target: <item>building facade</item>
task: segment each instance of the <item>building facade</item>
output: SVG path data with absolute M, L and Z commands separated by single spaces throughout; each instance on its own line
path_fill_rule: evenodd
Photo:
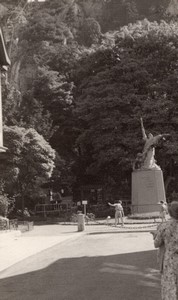
M 7 72 L 7 69 L 10 64 L 10 60 L 8 56 L 5 44 L 5 42 L 2 30 L 0 27 L 0 152 L 5 152 L 6 150 L 6 149 L 3 145 L 3 124 L 2 107 L 2 88 L 1 79 L 3 74 Z

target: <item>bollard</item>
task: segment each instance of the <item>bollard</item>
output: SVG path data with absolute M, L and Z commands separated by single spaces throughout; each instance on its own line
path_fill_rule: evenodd
M 85 229 L 85 225 L 84 214 L 80 213 L 78 215 L 78 231 L 84 231 Z
M 108 226 L 109 224 L 109 222 L 111 218 L 109 215 L 106 219 L 107 223 Z

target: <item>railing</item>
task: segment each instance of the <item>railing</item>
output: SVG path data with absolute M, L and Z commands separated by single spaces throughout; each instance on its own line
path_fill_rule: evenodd
M 52 213 L 66 211 L 68 211 L 72 208 L 67 207 L 67 205 L 59 204 L 38 204 L 35 206 L 35 210 L 36 214 L 43 214 L 45 217 L 46 213 Z

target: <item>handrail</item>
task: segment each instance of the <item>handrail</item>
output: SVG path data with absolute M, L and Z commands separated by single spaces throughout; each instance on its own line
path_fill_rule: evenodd
M 53 212 L 61 211 L 66 210 L 68 210 L 68 207 L 64 204 L 37 204 L 35 207 L 35 212 L 38 213 Z M 66 206 L 66 209 L 63 209 L 64 205 Z

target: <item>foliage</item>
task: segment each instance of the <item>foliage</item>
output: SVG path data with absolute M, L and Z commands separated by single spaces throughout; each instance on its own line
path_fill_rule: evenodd
M 26 5 L 22 0 L 20 6 L 12 8 L 13 1 L 8 1 L 9 11 L 6 16 L 7 24 L 6 32 L 9 32 L 9 50 L 14 62 L 23 69 L 27 65 L 33 63 L 34 69 L 33 80 L 29 80 L 26 89 L 19 91 L 16 85 L 21 69 L 11 69 L 10 82 L 3 91 L 4 124 L 20 126 L 27 129 L 33 128 L 42 135 L 63 158 L 56 169 L 55 181 L 59 183 L 58 176 L 62 170 L 64 178 L 68 176 L 70 183 L 75 179 L 80 184 L 100 181 L 110 186 L 121 186 L 122 194 L 129 194 L 131 166 L 136 154 L 142 150 L 141 134 L 139 118 L 143 117 L 145 128 L 155 134 L 163 132 L 170 133 L 173 139 L 165 142 L 163 147 L 158 147 L 156 154 L 159 163 L 162 167 L 166 177 L 174 175 L 177 162 L 177 139 L 176 135 L 177 125 L 177 22 L 156 22 L 142 21 L 122 27 L 118 32 L 108 32 L 104 37 L 100 28 L 110 29 L 140 18 L 140 10 L 144 16 L 146 9 L 152 18 L 151 9 L 154 9 L 154 16 L 163 15 L 164 9 L 157 13 L 161 5 L 165 6 L 166 1 L 151 1 L 142 5 L 142 11 L 139 2 L 130 0 L 122 1 L 102 1 L 103 9 L 100 16 L 87 14 L 82 1 L 63 1 L 51 0 L 39 4 Z M 13 191 L 18 190 L 15 178 L 13 185 L 9 183 L 6 188 Z M 29 193 L 33 194 L 33 184 L 28 189 Z M 20 141 L 22 136 L 18 132 L 16 140 Z M 71 178 L 71 168 L 74 176 Z M 106 8 L 110 10 L 104 14 Z M 23 151 L 19 150 L 22 157 Z M 82 17 L 78 16 L 81 11 Z
M 4 143 L 8 149 L 6 153 L 4 153 L 4 157 L 1 161 L 1 172 L 0 177 L 5 183 L 4 191 L 11 196 L 15 196 L 17 201 L 21 203 L 22 210 L 24 208 L 24 204 L 25 198 L 33 204 L 35 199 L 39 198 L 43 195 L 43 191 L 39 188 L 47 179 L 51 177 L 54 165 L 55 152 L 47 142 L 32 128 L 28 129 L 22 128 L 16 126 L 10 127 L 5 126 L 4 131 Z M 30 202 L 25 205 L 31 204 Z
M 73 92 L 74 86 L 70 74 L 77 64 L 78 59 L 84 55 L 85 55 L 85 48 L 79 47 L 73 44 L 74 45 L 66 46 L 53 45 L 36 54 L 35 58 L 38 68 L 35 78 L 33 82 L 33 86 L 30 93 L 35 100 L 39 103 L 41 103 L 43 110 L 42 114 L 44 119 L 46 114 L 51 115 L 48 124 L 51 120 L 51 126 L 49 126 L 49 131 L 51 132 L 50 141 L 53 147 L 65 158 L 69 159 L 69 155 L 73 153 L 73 146 L 76 134 L 75 118 L 73 114 Z M 32 105 L 33 101 L 32 100 L 24 106 L 24 112 L 29 111 L 28 106 Z M 26 116 L 22 112 L 22 115 L 25 123 L 27 119 Z M 30 109 L 30 114 L 34 118 L 35 116 Z M 44 135 L 44 132 L 37 131 Z M 39 118 L 36 119 L 38 123 Z
M 8 126 L 13 126 L 15 125 L 26 128 L 33 128 L 47 140 L 53 135 L 52 125 L 52 121 L 51 116 L 48 110 L 44 108 L 43 104 L 40 101 L 35 99 L 32 91 L 28 91 L 22 94 L 12 85 L 8 83 L 3 82 L 3 117 L 4 123 Z
M 68 130 L 71 123 L 70 118 L 73 99 L 72 92 L 73 88 L 73 84 L 70 79 L 70 73 L 83 53 L 83 49 L 73 42 L 73 38 L 67 25 L 62 22 L 58 15 L 54 18 L 54 14 L 53 5 L 58 5 L 53 2 L 51 3 L 46 3 L 27 17 L 27 24 L 22 25 L 19 37 L 18 49 L 26 49 L 26 53 L 23 52 L 21 60 L 21 66 L 25 65 L 31 59 L 36 69 L 32 83 L 28 83 L 28 87 L 26 91 L 22 91 L 21 100 L 14 120 L 12 124 L 11 114 L 8 109 L 8 96 L 5 105 L 4 110 L 7 121 L 6 122 L 7 125 L 14 125 L 18 124 L 26 128 L 33 127 L 48 140 L 52 139 L 52 145 L 62 154 L 64 147 L 62 142 L 65 138 L 62 133 Z M 63 148 L 60 152 L 58 148 Z M 68 138 L 69 144 L 72 144 Z M 67 130 L 65 128 L 67 123 Z M 13 85 L 13 79 L 11 84 Z
M 4 80 L 2 80 L 2 90 L 3 108 L 3 117 L 4 123 L 10 126 L 16 124 L 19 112 L 19 108 L 21 104 L 22 99 L 20 91 L 19 91 L 12 85 Z
M 33 128 L 48 141 L 53 134 L 52 125 L 53 120 L 52 122 L 51 116 L 48 110 L 44 110 L 44 107 L 40 101 L 35 99 L 32 94 L 31 92 L 26 92 L 23 96 L 21 104 L 18 109 L 18 113 L 15 124 L 22 127 L 29 128 Z
M 99 23 L 93 18 L 87 18 L 82 25 L 82 27 L 79 34 L 79 41 L 84 45 L 89 47 L 93 44 L 98 44 L 101 37 L 101 28 Z
M 14 211 L 15 205 L 15 200 L 12 196 L 12 198 L 8 198 L 10 197 L 2 191 L 1 190 L 0 197 L 0 216 L 6 217 L 10 217 L 8 216 Z
M 7 195 L 0 194 L 0 216 L 6 217 L 8 212 L 8 201 L 9 203 L 8 199 L 9 200 L 7 196 Z
M 42 41 L 48 41 L 53 43 L 57 43 L 58 42 L 63 43 L 65 39 L 69 39 L 72 38 L 72 35 L 69 28 L 67 27 L 65 23 L 61 22 L 59 18 L 53 18 L 55 17 L 49 14 L 49 13 L 42 10 L 36 10 L 38 11 L 34 12 L 32 16 L 28 18 L 28 26 L 24 26 L 24 28 L 22 28 L 20 38 L 24 40 L 28 40 L 31 43 L 36 43 Z
M 112 182 L 117 185 L 120 183 L 123 191 L 125 186 L 129 192 L 130 181 L 131 165 L 137 153 L 141 151 L 143 146 L 142 141 L 140 123 L 139 118 L 143 117 L 146 130 L 150 130 L 153 134 L 166 133 L 170 133 L 172 137 L 171 141 L 166 141 L 163 147 L 158 147 L 156 157 L 166 176 L 172 172 L 171 165 L 172 158 L 177 155 L 178 139 L 176 135 L 177 127 L 177 111 L 178 107 L 177 98 L 177 62 L 178 56 L 177 47 L 178 23 L 172 22 L 169 24 L 163 21 L 159 24 L 155 22 L 153 23 L 146 20 L 123 27 L 120 31 L 115 33 L 115 46 L 107 49 L 100 49 L 82 61 L 80 66 L 74 76 L 74 81 L 76 85 L 76 107 L 75 111 L 79 120 L 80 120 L 83 128 L 78 139 L 78 146 L 81 150 L 78 166 L 82 179 L 84 174 L 91 174 L 100 178 L 103 182 L 110 177 Z M 80 169 L 83 164 L 84 168 Z
M 16 86 L 19 79 L 20 70 L 14 65 L 12 69 L 9 83 L 4 86 L 3 97 L 4 101 L 3 105 L 4 121 L 7 126 L 12 126 L 14 125 L 26 128 L 33 128 L 47 140 L 66 160 L 62 165 L 62 169 L 62 173 L 69 174 L 69 179 L 66 181 L 71 182 L 71 177 L 69 167 L 72 163 L 71 152 L 74 157 L 74 149 L 75 129 L 73 133 L 74 118 L 72 112 L 73 92 L 73 84 L 70 79 L 70 73 L 83 53 L 83 47 L 73 41 L 73 36 L 70 29 L 59 16 L 61 14 L 59 2 L 53 1 L 49 3 L 40 4 L 40 9 L 37 5 L 31 6 L 31 12 L 29 9 L 25 10 L 25 16 L 26 20 L 14 34 L 14 40 L 18 35 L 18 42 L 13 49 L 13 62 L 17 61 L 17 67 L 19 63 L 21 69 L 25 68 L 29 64 L 33 63 L 35 72 L 33 80 L 28 80 L 26 91 L 23 87 Z M 58 167 L 59 175 L 61 171 Z M 55 8 L 55 18 L 54 15 L 54 7 Z M 60 182 L 64 181 L 61 178 Z M 69 189 L 71 184 L 69 183 Z
M 53 194 L 53 198 L 61 198 L 61 194 L 62 195 L 68 196 L 72 194 L 73 175 L 71 172 L 71 163 L 70 159 L 69 161 L 62 159 L 56 152 L 55 163 L 55 168 L 54 168 L 52 176 L 49 181 L 45 183 L 44 187 L 49 189 L 52 190 Z M 62 190 L 65 192 L 61 193 L 61 191 Z
M 15 205 L 15 199 L 13 197 L 9 197 L 8 194 L 7 195 L 4 191 L 4 188 L 5 184 L 1 178 L 0 187 L 0 216 L 5 217 L 9 216 L 14 209 Z

